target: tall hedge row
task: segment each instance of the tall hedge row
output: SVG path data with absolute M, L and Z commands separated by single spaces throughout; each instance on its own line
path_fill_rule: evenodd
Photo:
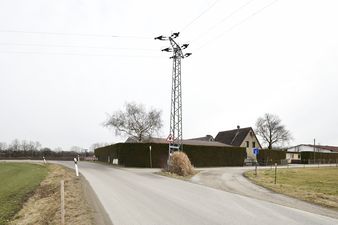
M 286 159 L 286 151 L 279 150 L 275 150 L 261 149 L 263 150 L 259 150 L 259 154 L 257 156 L 257 160 L 260 165 L 269 165 L 277 163 L 277 164 L 281 164 L 281 161 Z
M 315 152 L 317 153 L 311 152 L 301 152 L 301 161 L 303 164 L 320 163 L 335 163 L 338 158 L 338 153 L 327 153 Z
M 119 143 L 112 145 L 96 149 L 95 150 L 95 155 L 98 159 L 100 161 L 112 163 L 113 159 L 118 159 L 118 164 L 128 167 L 150 167 L 150 158 L 152 163 L 152 167 L 161 168 L 165 167 L 168 159 L 168 144 L 150 143 Z M 199 167 L 231 166 L 243 166 L 243 163 L 246 156 L 245 148 L 235 147 L 226 147 L 206 146 L 184 145 L 184 151 L 188 156 L 194 166 Z M 150 155 L 150 151 L 149 146 L 151 146 L 151 157 Z

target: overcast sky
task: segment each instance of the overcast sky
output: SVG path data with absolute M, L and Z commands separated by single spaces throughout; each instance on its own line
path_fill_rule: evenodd
M 169 130 L 170 99 L 172 64 L 169 53 L 162 53 L 161 49 L 168 46 L 168 42 L 155 41 L 153 37 L 180 31 L 180 37 L 176 39 L 180 44 L 191 43 L 186 52 L 193 52 L 192 56 L 182 60 L 183 118 L 183 138 L 191 138 L 208 134 L 215 136 L 218 131 L 250 126 L 254 127 L 256 119 L 266 113 L 278 114 L 295 139 L 289 144 L 312 143 L 314 138 L 322 145 L 338 145 L 338 2 L 334 0 L 193 0 L 149 1 L 125 0 L 121 1 L 105 0 L 0 0 L 0 142 L 10 142 L 14 139 L 38 141 L 44 146 L 53 148 L 61 147 L 67 151 L 72 145 L 87 148 L 95 142 L 116 142 L 125 140 L 102 126 L 107 114 L 123 108 L 125 102 L 133 101 L 162 111 L 164 126 L 160 135 L 167 137 Z

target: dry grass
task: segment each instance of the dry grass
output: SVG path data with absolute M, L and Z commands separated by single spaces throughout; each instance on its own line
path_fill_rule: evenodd
M 24 202 L 32 195 L 43 179 L 47 176 L 48 170 L 44 165 L 40 165 L 27 163 L 14 163 L 0 162 L 0 224 L 7 224 L 16 213 L 21 209 Z
M 194 174 L 193 174 L 186 176 L 181 176 L 174 173 L 169 172 L 164 170 L 163 170 L 159 172 L 155 172 L 155 174 L 156 174 L 168 177 L 182 180 L 187 181 L 191 179 L 192 177 L 198 173 L 200 172 L 196 170 L 194 170 Z
M 317 204 L 337 210 L 338 210 L 338 168 L 294 168 L 292 169 L 279 169 L 277 172 L 277 184 L 274 184 L 274 170 L 259 170 L 257 177 L 255 176 L 253 171 L 246 172 L 245 176 L 252 180 L 257 184 L 279 193 Z
M 187 155 L 183 152 L 175 152 L 171 155 L 170 160 L 170 162 L 168 168 L 168 172 L 182 176 L 186 177 L 187 176 L 193 175 L 195 174 L 194 169 Z
M 53 225 L 60 224 L 60 181 L 63 179 L 65 183 L 65 224 L 80 225 L 94 224 L 92 214 L 90 208 L 83 195 L 83 187 L 80 178 L 76 177 L 73 171 L 58 165 L 52 164 L 48 166 L 49 173 L 47 177 L 40 185 L 33 196 L 27 201 L 11 223 L 11 225 L 42 225 L 49 224 Z

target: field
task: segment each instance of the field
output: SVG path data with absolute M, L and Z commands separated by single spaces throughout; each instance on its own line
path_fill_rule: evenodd
M 35 164 L 17 163 L 9 163 L 1 162 L 0 167 L 0 225 L 5 224 L 21 209 L 23 202 L 29 198 L 32 193 L 40 183 L 44 179 L 47 174 L 48 170 L 45 166 Z
M 280 169 L 277 170 L 277 183 L 274 185 L 274 169 L 270 170 L 270 169 L 259 170 L 257 176 L 255 176 L 253 171 L 247 171 L 244 175 L 257 184 L 279 193 L 280 193 L 306 201 L 317 204 L 337 210 L 338 210 L 338 167 L 330 167 L 328 168 L 302 168 Z

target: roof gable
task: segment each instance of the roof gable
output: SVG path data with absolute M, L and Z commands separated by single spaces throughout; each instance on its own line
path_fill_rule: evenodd
M 215 138 L 215 142 L 216 141 L 226 144 L 236 146 L 240 146 L 243 142 L 246 137 L 251 130 L 254 133 L 251 127 L 246 127 L 248 128 L 242 128 L 231 130 L 219 132 Z

